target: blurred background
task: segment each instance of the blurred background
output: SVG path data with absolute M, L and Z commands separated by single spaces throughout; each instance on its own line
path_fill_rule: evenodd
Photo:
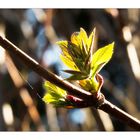
M 111 102 L 140 120 L 140 50 L 140 9 L 11 9 L 0 9 L 0 32 L 1 36 L 4 36 L 40 63 L 44 67 L 50 70 L 61 77 L 65 78 L 69 76 L 62 72 L 63 69 L 67 69 L 60 60 L 59 55 L 61 53 L 59 47 L 54 43 L 59 40 L 69 40 L 72 33 L 79 30 L 82 26 L 87 32 L 89 36 L 95 26 L 97 30 L 97 34 L 95 50 L 108 44 L 114 41 L 115 43 L 115 48 L 113 57 L 109 63 L 105 66 L 101 72 L 105 80 L 105 82 L 102 91 L 107 99 Z M 25 66 L 12 54 L 6 53 L 0 46 L 0 130 L 3 131 L 133 131 L 133 129 L 125 125 L 117 119 L 110 116 L 102 111 L 98 111 L 93 108 L 75 109 L 55 108 L 51 105 L 46 105 L 41 99 L 45 93 L 45 91 L 43 87 L 44 79 Z

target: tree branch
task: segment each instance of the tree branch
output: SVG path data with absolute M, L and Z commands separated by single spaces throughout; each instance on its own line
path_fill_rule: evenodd
M 140 121 L 134 117 L 127 113 L 122 110 L 108 101 L 106 99 L 104 103 L 104 104 L 99 107 L 99 109 L 100 109 L 109 114 L 113 116 L 117 119 L 118 119 L 129 126 L 135 129 L 136 130 L 140 130 Z
M 112 115 L 123 122 L 127 124 L 133 128 L 137 130 L 140 130 L 140 121 L 120 109 L 105 99 L 103 95 L 101 100 L 100 98 L 99 100 L 96 98 L 89 92 L 79 88 L 64 80 L 60 77 L 54 74 L 43 68 L 40 64 L 30 57 L 25 53 L 9 41 L 7 39 L 0 36 L 0 45 L 7 51 L 13 54 L 19 59 L 27 66 L 41 76 L 50 82 L 66 90 L 72 95 L 79 98 L 84 99 L 82 100 L 87 101 L 89 106 L 94 106 L 94 107 L 102 110 Z

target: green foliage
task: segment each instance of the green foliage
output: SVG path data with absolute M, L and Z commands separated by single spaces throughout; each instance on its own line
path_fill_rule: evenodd
M 47 81 L 44 83 L 44 88 L 45 88 L 47 92 L 43 98 L 43 100 L 44 102 L 53 104 L 57 107 L 65 106 L 67 105 L 71 105 L 66 99 L 67 94 L 65 90 L 62 89 Z
M 93 55 L 92 57 L 91 68 L 91 76 L 95 76 L 96 73 L 100 71 L 105 64 L 111 59 L 113 53 L 114 43 L 113 41 L 113 43 L 106 46 L 97 50 Z
M 60 41 L 56 43 L 60 46 L 60 47 L 62 51 L 61 59 L 69 68 L 73 70 L 72 72 L 67 70 L 68 74 L 69 73 L 73 75 L 67 79 L 72 80 L 79 80 L 87 78 L 90 72 L 90 67 L 89 60 L 91 57 L 91 51 L 94 39 L 94 30 L 89 37 L 87 35 L 84 29 L 80 28 L 80 32 L 74 32 L 71 37 L 71 41 Z
M 71 76 L 66 80 L 75 80 L 81 87 L 82 88 L 94 94 L 97 94 L 102 84 L 99 80 L 99 74 L 98 76 L 99 71 L 103 68 L 104 65 L 108 63 L 112 56 L 114 47 L 114 43 L 112 43 L 106 46 L 99 49 L 94 53 L 93 54 L 93 50 L 95 39 L 95 28 L 88 38 L 87 34 L 83 28 L 80 28 L 80 32 L 74 32 L 71 36 L 71 40 L 69 41 L 61 41 L 57 42 L 61 49 L 62 50 L 61 59 L 70 69 L 71 70 L 63 70 L 66 72 L 71 74 Z M 69 103 L 67 99 L 67 92 L 56 86 L 46 81 L 45 86 L 47 93 L 43 99 L 45 102 L 55 104 L 55 106 L 63 106 L 70 105 L 70 101 Z

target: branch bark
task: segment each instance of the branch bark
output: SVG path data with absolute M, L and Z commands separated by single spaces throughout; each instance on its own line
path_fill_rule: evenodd
M 135 118 L 127 113 L 123 111 L 105 99 L 100 101 L 101 100 L 98 100 L 89 92 L 79 88 L 64 80 L 60 77 L 54 74 L 43 68 L 40 64 L 30 57 L 16 46 L 13 44 L 8 40 L 7 39 L 0 36 L 0 45 L 8 52 L 13 54 L 19 59 L 27 66 L 41 76 L 52 83 L 66 90 L 72 95 L 76 97 L 80 98 L 88 102 L 89 104 L 89 106 L 93 106 L 106 112 L 111 115 L 112 115 L 126 124 L 130 126 L 136 130 L 140 130 L 140 121 Z
M 106 99 L 104 103 L 104 104 L 99 107 L 99 109 L 100 109 L 109 114 L 113 116 L 117 119 L 118 119 L 129 126 L 135 129 L 136 130 L 140 130 L 140 121 L 134 117 L 127 113 L 122 110 L 108 101 Z

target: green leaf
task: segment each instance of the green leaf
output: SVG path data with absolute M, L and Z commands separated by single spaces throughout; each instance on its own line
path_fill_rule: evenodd
M 97 90 L 99 86 L 99 83 L 95 80 L 97 79 L 90 80 L 92 79 L 83 79 L 85 80 L 80 80 L 79 83 L 80 86 L 84 89 L 91 92 L 92 93 L 98 92 L 97 91 Z M 95 77 L 94 76 L 94 78 L 95 78 Z
M 88 76 L 81 73 L 77 74 L 74 74 L 68 78 L 66 79 L 69 80 L 82 80 L 88 78 Z
M 72 58 L 68 51 L 68 41 L 59 41 L 57 42 L 56 42 L 60 47 L 62 51 L 63 56 L 67 57 L 68 59 L 72 61 Z
M 103 84 L 103 78 L 98 74 L 97 74 L 103 67 L 111 58 L 113 53 L 114 45 L 114 43 L 108 45 L 104 47 L 99 49 L 93 54 L 93 48 L 95 44 L 96 34 L 95 35 L 96 30 L 94 27 L 94 29 L 88 37 L 86 31 L 82 28 L 80 28 L 80 32 L 74 32 L 71 36 L 71 37 L 70 41 L 65 41 L 67 40 L 57 42 L 57 43 L 60 47 L 62 51 L 61 60 L 71 69 L 69 70 L 65 70 L 63 71 L 72 75 L 68 78 L 65 80 L 76 80 L 76 83 L 80 85 L 81 87 L 82 88 L 94 94 L 98 94 L 99 95 L 100 90 Z M 70 108 L 76 106 L 76 102 L 73 102 L 69 97 L 66 91 L 47 81 L 44 85 L 45 89 L 46 89 L 46 93 L 43 98 L 43 102 L 50 103 L 57 107 L 66 107 Z
M 87 41 L 88 55 L 86 56 L 85 63 L 85 68 L 86 66 L 88 73 L 90 71 L 90 67 L 92 59 L 93 51 L 93 50 L 95 43 L 95 35 L 96 29 L 95 27 L 92 33 L 91 33 Z
M 85 73 L 86 71 L 87 75 L 89 75 L 90 69 L 90 65 L 92 53 L 91 52 L 93 51 L 89 51 L 93 49 L 93 45 L 95 33 L 95 28 L 88 38 L 86 31 L 82 28 L 80 28 L 80 32 L 74 32 L 71 36 L 71 41 L 60 41 L 56 43 L 60 46 L 60 47 L 62 51 L 61 59 L 70 69 L 83 72 Z M 73 79 L 72 76 L 71 78 Z
M 85 71 L 85 73 L 80 71 L 68 70 L 64 70 L 64 72 L 66 72 L 70 74 L 71 74 L 73 75 L 66 79 L 69 80 L 80 80 L 88 78 L 88 75 Z
M 61 55 L 60 56 L 61 59 L 65 65 L 73 70 L 77 70 L 78 71 L 79 70 L 75 63 L 74 63 L 72 59 L 71 61 L 68 57 Z
M 87 46 L 88 54 L 91 52 L 91 48 L 92 50 L 94 46 L 92 45 L 94 45 L 95 37 L 96 28 L 94 28 L 89 37 L 87 41 Z
M 114 42 L 104 47 L 99 49 L 94 53 L 92 57 L 91 68 L 92 69 L 90 75 L 94 77 L 95 76 L 97 72 L 99 72 L 104 65 L 111 59 L 113 52 L 114 46 Z
M 80 32 L 74 32 L 71 37 L 71 42 L 76 45 L 79 49 L 83 50 L 83 47 L 87 47 L 82 45 L 85 44 L 86 45 L 88 38 L 87 34 L 83 28 L 80 28 Z
M 79 71 L 69 70 L 62 70 L 65 72 L 71 74 L 85 74 Z
M 62 89 L 51 83 L 47 81 L 46 81 L 44 85 L 44 89 L 45 88 L 47 92 L 44 96 L 42 100 L 47 103 L 50 103 L 56 105 L 54 106 L 59 106 L 63 104 L 63 105 L 66 104 L 67 104 L 65 100 L 66 96 L 67 95 L 65 90 Z
M 62 98 L 63 99 L 59 99 L 55 98 L 52 94 L 46 94 L 43 98 L 43 100 L 45 103 L 52 104 L 56 107 L 62 107 L 67 106 L 67 105 L 66 101 Z
M 74 44 L 70 42 L 68 44 L 68 52 L 72 58 L 75 63 L 76 58 L 77 59 L 83 60 L 84 59 L 84 55 L 83 57 L 82 52 L 80 48 L 79 48 Z

